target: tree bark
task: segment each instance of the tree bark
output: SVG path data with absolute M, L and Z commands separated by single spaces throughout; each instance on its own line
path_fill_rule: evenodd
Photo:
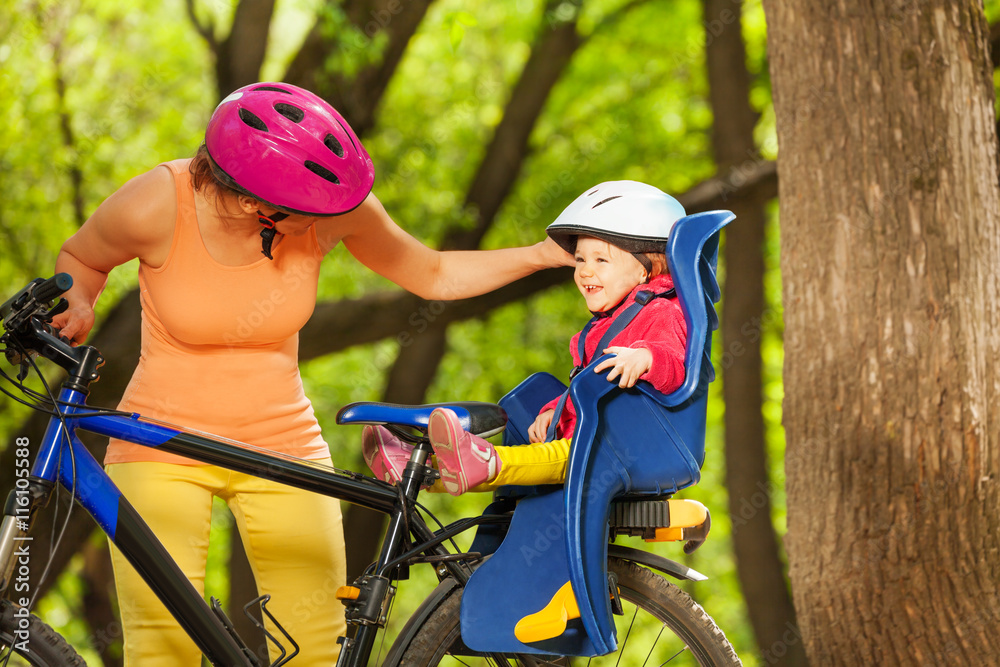
M 765 0 L 780 155 L 783 299 L 785 311 L 785 419 L 790 572 L 802 636 L 811 662 L 817 665 L 983 665 L 1000 656 L 1000 561 L 998 361 L 1000 206 L 988 30 L 981 4 L 931 0 L 901 9 L 896 4 Z
M 721 322 L 726 474 L 728 501 L 737 571 L 757 645 L 761 652 L 774 658 L 767 663 L 786 666 L 806 664 L 805 652 L 801 642 L 788 642 L 796 626 L 795 613 L 785 576 L 785 567 L 771 515 L 771 490 L 775 487 L 770 479 L 763 414 L 761 338 L 765 325 L 764 264 L 765 199 L 755 196 L 733 198 L 729 207 L 738 217 L 726 230 L 724 257 L 726 271 Z M 741 0 L 703 0 L 703 23 L 706 27 L 706 56 L 713 121 L 713 150 L 720 173 L 739 167 L 748 160 L 760 159 L 753 137 L 757 116 L 749 101 L 750 80 L 741 28 Z

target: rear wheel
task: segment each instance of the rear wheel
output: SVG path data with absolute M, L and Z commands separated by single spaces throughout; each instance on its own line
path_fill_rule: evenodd
M 9 600 L 1 600 L 0 605 L 0 666 L 18 666 L 55 667 L 59 666 L 86 667 L 86 663 L 61 636 L 35 616 L 27 613 L 23 608 L 15 607 Z
M 742 664 L 723 632 L 700 606 L 683 591 L 660 576 L 631 562 L 613 558 L 609 562 L 609 572 L 616 573 L 625 615 L 615 617 L 619 650 L 615 653 L 595 658 L 569 658 L 534 655 L 483 656 L 468 649 L 461 640 L 459 617 L 462 589 L 457 589 L 428 617 L 403 654 L 400 664 L 406 667 L 429 667 L 435 665 L 509 664 L 530 665 L 658 665 L 716 667 Z

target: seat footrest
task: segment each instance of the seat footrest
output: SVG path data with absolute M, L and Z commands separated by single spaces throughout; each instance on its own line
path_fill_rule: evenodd
M 710 513 L 702 503 L 692 500 L 670 499 L 672 500 L 626 501 L 612 504 L 610 519 L 610 534 L 612 538 L 621 535 L 642 537 L 645 541 L 686 541 L 685 551 L 689 553 L 702 544 L 707 538 L 710 528 Z

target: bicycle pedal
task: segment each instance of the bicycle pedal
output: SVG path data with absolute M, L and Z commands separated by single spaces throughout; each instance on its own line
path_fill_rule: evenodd
M 299 646 L 266 607 L 272 596 L 266 594 L 253 599 L 243 607 L 244 613 L 257 628 L 261 630 L 267 640 L 274 644 L 280 652 L 278 658 L 268 667 L 279 667 L 286 664 L 299 653 Z M 274 625 L 277 630 L 292 646 L 292 651 L 289 655 L 280 641 L 267 630 L 263 622 L 250 613 L 250 608 L 258 605 L 261 611 Z

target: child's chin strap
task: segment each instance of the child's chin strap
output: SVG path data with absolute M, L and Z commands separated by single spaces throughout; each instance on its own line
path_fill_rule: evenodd
M 272 250 L 273 241 L 276 235 L 275 224 L 287 218 L 290 214 L 282 212 L 276 212 L 269 217 L 258 209 L 257 214 L 259 217 L 259 221 L 263 226 L 260 232 L 262 239 L 262 254 L 269 259 L 273 261 Z

